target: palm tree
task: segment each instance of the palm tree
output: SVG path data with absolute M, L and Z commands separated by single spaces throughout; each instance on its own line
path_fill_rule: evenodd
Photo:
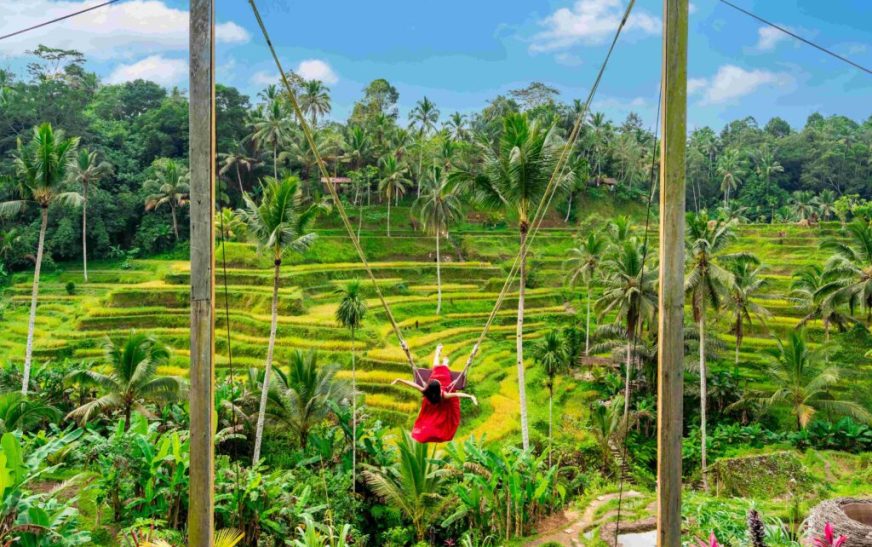
M 462 209 L 460 197 L 457 186 L 450 184 L 441 167 L 435 166 L 430 169 L 430 181 L 424 193 L 415 203 L 415 209 L 424 229 L 435 236 L 436 246 L 437 300 L 436 314 L 441 315 L 442 296 L 440 240 L 443 234 L 447 234 L 449 225 L 462 216 Z
M 166 204 L 170 207 L 173 225 L 175 240 L 179 241 L 179 230 L 177 218 L 177 210 L 187 204 L 190 188 L 188 183 L 189 174 L 186 168 L 171 159 L 164 158 L 155 160 L 153 165 L 154 171 L 154 177 L 145 181 L 144 186 L 151 189 L 153 193 L 146 197 L 145 206 L 146 211 L 155 210 Z
M 280 101 L 275 100 L 270 102 L 255 120 L 253 124 L 254 132 L 248 137 L 259 150 L 272 149 L 274 172 L 273 178 L 277 179 L 278 151 L 290 138 L 291 132 L 291 125 Z
M 590 121 L 588 123 L 591 130 L 591 136 L 593 140 L 593 146 L 592 148 L 594 171 L 597 177 L 601 177 L 604 153 L 604 149 L 608 146 L 612 130 L 611 124 L 602 112 L 591 113 Z
M 818 353 L 810 351 L 805 342 L 805 333 L 801 330 L 791 330 L 788 335 L 787 343 L 777 339 L 778 347 L 767 350 L 771 360 L 769 374 L 776 389 L 768 391 L 753 391 L 744 396 L 742 402 L 760 402 L 768 409 L 777 406 L 786 405 L 795 418 L 798 431 L 805 428 L 817 412 L 821 410 L 839 415 L 849 416 L 867 423 L 872 422 L 872 414 L 861 405 L 853 401 L 834 398 L 833 389 L 839 386 L 843 375 L 839 368 L 829 366 L 819 367 L 816 362 L 823 357 Z
M 41 425 L 57 422 L 61 416 L 60 411 L 54 407 L 39 400 L 29 398 L 15 391 L 0 392 L 0 433 L 10 433 L 16 430 L 27 432 Z
M 817 208 L 815 202 L 815 198 L 812 192 L 808 191 L 797 191 L 792 194 L 790 201 L 794 214 L 801 220 L 809 222 L 814 220 L 817 215 Z
M 488 206 L 501 208 L 517 216 L 519 233 L 519 283 L 516 339 L 517 367 L 522 438 L 524 448 L 529 449 L 529 435 L 524 375 L 523 338 L 525 291 L 527 280 L 527 238 L 532 215 L 546 190 L 558 158 L 558 139 L 553 125 L 547 128 L 543 127 L 536 121 L 532 121 L 524 114 L 509 114 L 503 120 L 503 130 L 495 147 L 485 140 L 478 143 L 481 156 L 481 164 L 477 172 L 456 172 L 454 176 L 464 180 L 478 199 Z
M 737 149 L 733 148 L 729 148 L 718 158 L 717 165 L 718 174 L 722 177 L 721 184 L 721 190 L 724 195 L 724 206 L 728 208 L 729 204 L 730 195 L 733 191 L 737 190 L 742 181 L 746 167 L 746 163 Z
M 838 303 L 847 303 L 852 315 L 857 306 L 865 307 L 867 314 L 867 322 L 872 311 L 872 226 L 861 219 L 855 219 L 845 228 L 850 242 L 830 238 L 824 241 L 821 247 L 835 252 L 826 265 L 827 284 L 820 291 L 826 298 L 827 306 L 832 308 Z
M 813 198 L 812 202 L 816 209 L 816 211 L 822 220 L 826 221 L 832 219 L 836 214 L 836 203 L 837 199 L 835 194 L 832 190 L 826 189 L 821 191 L 819 195 Z
M 645 262 L 646 248 L 632 237 L 617 245 L 602 264 L 606 273 L 604 292 L 595 305 L 600 309 L 600 317 L 617 310 L 618 319 L 624 321 L 626 341 L 624 404 L 624 415 L 629 417 L 630 385 L 632 368 L 633 344 L 639 324 L 653 320 L 657 306 L 657 297 L 655 286 L 658 271 L 654 268 L 646 268 Z
M 103 178 L 112 173 L 112 166 L 106 161 L 98 161 L 96 152 L 90 151 L 83 148 L 79 150 L 78 154 L 70 167 L 69 175 L 72 181 L 82 185 L 82 239 L 83 273 L 84 281 L 88 283 L 87 258 L 87 214 L 88 192 L 90 184 L 96 185 Z
M 735 236 L 732 221 L 710 220 L 706 213 L 690 213 L 687 217 L 687 245 L 690 270 L 685 283 L 685 291 L 690 295 L 694 320 L 698 325 L 699 335 L 700 399 L 701 425 L 701 463 L 703 471 L 703 487 L 707 490 L 706 409 L 707 405 L 706 338 L 706 309 L 720 310 L 723 298 L 732 283 L 731 274 L 715 262 L 719 255 Z
M 312 243 L 317 235 L 307 232 L 309 224 L 317 213 L 318 206 L 304 206 L 299 178 L 293 177 L 286 177 L 281 180 L 267 178 L 262 187 L 261 203 L 257 203 L 246 193 L 243 198 L 247 207 L 238 213 L 246 223 L 250 234 L 255 238 L 260 248 L 270 253 L 274 263 L 273 288 L 271 308 L 271 326 L 266 359 L 264 380 L 261 393 L 253 456 L 253 462 L 259 461 L 272 365 L 277 327 L 278 307 L 278 293 L 282 260 L 287 251 L 304 252 Z
M 78 147 L 79 138 L 65 138 L 62 130 L 54 131 L 50 123 L 45 123 L 33 128 L 33 139 L 25 145 L 19 137 L 13 159 L 13 165 L 18 181 L 18 191 L 21 199 L 0 203 L 0 218 L 6 218 L 19 214 L 27 204 L 34 204 L 39 207 L 41 219 L 33 281 L 22 386 L 22 394 L 27 395 L 31 368 L 35 323 L 40 277 L 48 219 L 49 207 L 56 203 L 71 205 L 79 205 L 83 198 L 75 192 L 62 192 L 61 188 L 67 177 L 69 165 Z
M 397 159 L 394 155 L 389 155 L 381 158 L 381 179 L 379 183 L 378 189 L 387 201 L 387 236 L 391 237 L 390 229 L 391 227 L 391 204 L 392 200 L 398 202 L 399 197 L 405 193 L 407 185 L 409 181 L 406 176 L 407 169 Z
M 311 118 L 311 123 L 313 127 L 317 126 L 317 118 L 330 113 L 331 109 L 331 102 L 328 87 L 318 80 L 309 80 L 304 83 L 300 96 L 301 109 L 304 114 L 308 114 Z
M 129 429 L 132 410 L 148 416 L 152 413 L 144 406 L 145 402 L 165 403 L 177 400 L 181 392 L 183 383 L 180 378 L 158 375 L 157 369 L 169 361 L 170 353 L 168 348 L 160 343 L 150 334 L 131 332 L 124 340 L 115 341 L 107 338 L 104 344 L 105 360 L 110 372 L 106 374 L 92 369 L 73 372 L 67 377 L 68 381 L 84 386 L 94 386 L 102 392 L 102 396 L 75 409 L 68 414 L 66 418 L 79 420 L 83 424 L 87 422 L 93 414 L 120 411 L 124 418 L 124 431 Z
M 440 113 L 438 108 L 425 96 L 422 100 L 418 101 L 415 106 L 409 114 L 410 126 L 417 126 L 418 130 L 423 133 L 428 134 L 435 129 Z
M 449 116 L 448 120 L 444 125 L 453 139 L 458 141 L 466 139 L 468 133 L 466 127 L 466 117 L 459 112 L 455 112 Z
M 784 172 L 783 166 L 775 159 L 774 155 L 768 146 L 763 146 L 760 151 L 757 157 L 757 164 L 756 168 L 758 175 L 765 180 L 767 189 L 767 194 L 771 195 L 771 176 L 776 173 Z M 770 199 L 770 224 L 774 218 L 774 201 Z
M 287 375 L 279 368 L 274 369 L 278 382 L 270 388 L 267 411 L 272 421 L 286 427 L 296 434 L 302 450 L 307 447 L 309 434 L 313 427 L 323 422 L 330 415 L 332 404 L 341 404 L 349 398 L 348 386 L 335 378 L 337 367 L 329 366 L 318 368 L 317 355 L 314 350 L 304 353 L 298 349 L 292 353 Z
M 566 340 L 558 330 L 550 330 L 533 348 L 533 357 L 545 370 L 547 381 L 547 387 L 549 391 L 549 427 L 548 431 L 549 447 L 549 468 L 551 464 L 551 456 L 550 451 L 552 446 L 553 432 L 553 402 L 554 382 L 557 374 L 567 369 L 569 365 L 569 350 Z
M 827 297 L 826 289 L 829 285 L 828 275 L 823 266 L 816 264 L 811 264 L 803 267 L 793 274 L 790 297 L 795 306 L 804 314 L 796 328 L 803 328 L 812 320 L 821 320 L 824 327 L 825 341 L 829 342 L 831 329 L 834 324 L 841 331 L 845 330 L 847 324 L 854 322 L 853 318 L 839 311 L 836 301 Z
M 241 173 L 243 169 L 250 173 L 255 166 L 259 163 L 256 158 L 248 156 L 247 152 L 241 143 L 235 143 L 233 147 L 233 151 L 225 153 L 219 153 L 218 157 L 221 163 L 219 174 L 225 177 L 230 170 L 234 170 L 241 195 L 245 192 Z
M 349 127 L 345 141 L 344 153 L 350 160 L 351 165 L 353 169 L 360 169 L 365 163 L 372 153 L 372 140 L 369 135 L 363 127 L 357 125 Z
M 445 487 L 447 470 L 438 467 L 437 462 L 431 453 L 429 444 L 415 442 L 408 433 L 404 433 L 402 439 L 398 446 L 398 458 L 394 466 L 383 468 L 371 467 L 363 473 L 366 480 L 375 493 L 406 515 L 412 522 L 418 541 L 423 540 L 429 525 L 437 519 L 445 508 L 446 500 L 442 494 Z
M 336 290 L 341 296 L 341 300 L 336 312 L 336 319 L 339 324 L 349 329 L 351 334 L 352 344 L 351 356 L 352 362 L 352 458 L 353 490 L 356 494 L 357 430 L 357 404 L 356 365 L 355 336 L 362 323 L 367 311 L 367 305 L 360 282 L 355 279 L 345 284 L 343 288 Z
M 570 257 L 566 262 L 569 284 L 573 286 L 580 277 L 584 281 L 586 293 L 585 352 L 585 356 L 589 356 L 590 350 L 591 289 L 593 280 L 596 275 L 608 242 L 596 231 L 591 231 L 586 239 L 570 250 Z
M 772 314 L 764 307 L 753 300 L 766 285 L 766 279 L 761 276 L 762 268 L 758 259 L 752 255 L 742 254 L 729 259 L 725 264 L 732 277 L 732 283 L 729 285 L 725 301 L 726 306 L 734 317 L 734 327 L 736 340 L 735 349 L 735 365 L 739 364 L 739 354 L 744 334 L 745 321 L 750 325 L 754 316 L 763 321 Z

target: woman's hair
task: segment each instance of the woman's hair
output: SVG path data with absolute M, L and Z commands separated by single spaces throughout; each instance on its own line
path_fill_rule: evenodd
M 442 398 L 442 391 L 440 382 L 437 380 L 430 380 L 427 384 L 423 391 L 423 395 L 429 402 L 433 404 L 437 404 L 441 402 Z

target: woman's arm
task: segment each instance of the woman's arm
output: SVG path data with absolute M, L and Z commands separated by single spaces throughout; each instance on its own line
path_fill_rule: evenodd
M 473 395 L 462 392 L 447 392 L 443 394 L 444 399 L 463 398 L 467 398 L 471 400 L 474 405 L 478 406 L 477 398 Z
M 420 392 L 423 392 L 423 388 L 417 384 L 408 380 L 402 379 L 396 379 L 391 382 L 391 385 L 401 384 L 415 389 Z

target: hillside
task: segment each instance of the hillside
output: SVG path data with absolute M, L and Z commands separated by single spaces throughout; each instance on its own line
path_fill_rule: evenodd
M 435 315 L 436 284 L 433 239 L 409 229 L 395 210 L 395 228 L 390 239 L 380 229 L 381 211 L 370 211 L 361 238 L 376 275 L 420 365 L 427 366 L 437 343 L 443 343 L 454 368 L 461 369 L 499 290 L 517 245 L 517 235 L 509 228 L 468 223 L 451 232 L 442 271 L 444 296 L 443 316 Z M 173 358 L 161 373 L 186 375 L 188 358 L 188 264 L 185 260 L 152 258 L 93 264 L 90 283 L 83 285 L 77 264 L 63 264 L 42 279 L 34 352 L 39 361 L 66 359 L 99 359 L 103 337 L 118 337 L 133 329 L 155 333 L 172 348 Z M 282 272 L 277 362 L 285 367 L 290 351 L 314 349 L 322 353 L 322 362 L 336 362 L 345 369 L 339 375 L 349 378 L 351 335 L 334 321 L 338 287 L 347 279 L 366 277 L 347 238 L 327 219 L 319 225 L 316 245 L 302 256 L 291 256 Z M 824 260 L 818 250 L 822 237 L 837 234 L 836 226 L 811 229 L 788 225 L 744 225 L 729 251 L 754 251 L 767 267 L 765 296 L 759 300 L 772 314 L 765 325 L 755 322 L 747 331 L 739 357 L 742 375 L 754 382 L 766 382 L 764 349 L 776 346 L 775 339 L 796 326 L 802 315 L 788 299 L 791 274 L 802 265 Z M 461 434 L 500 439 L 517 434 L 517 388 L 514 373 L 514 323 L 517 301 L 509 296 L 471 372 L 471 388 L 482 404 L 465 419 Z M 263 366 L 268 335 L 271 282 L 270 263 L 246 243 L 226 243 L 227 288 L 231 347 L 235 374 L 240 375 L 246 368 Z M 531 287 L 527 294 L 526 340 L 533 341 L 546 331 L 578 321 L 585 306 L 581 291 L 565 287 L 562 263 L 579 234 L 590 228 L 566 228 L 556 222 L 537 237 L 531 257 Z M 408 425 L 419 406 L 415 394 L 388 385 L 392 379 L 410 374 L 402 353 L 367 280 L 370 312 L 356 341 L 361 354 L 358 380 L 370 411 L 390 423 Z M 29 275 L 17 274 L 7 293 L 12 303 L 0 322 L 0 346 L 4 361 L 19 361 L 24 354 L 30 286 Z M 557 414 L 565 424 L 578 423 L 587 411 L 586 383 L 560 376 L 555 387 Z M 543 386 L 544 374 L 527 358 L 532 428 L 547 432 L 547 392 Z M 224 307 L 223 253 L 218 255 L 217 330 L 218 365 L 226 371 L 230 367 Z M 722 317 L 715 333 L 725 343 L 714 371 L 733 369 L 733 341 L 728 318 Z M 821 323 L 809 323 L 808 330 L 813 347 L 824 341 Z M 850 364 L 859 375 L 872 370 L 868 359 Z M 872 401 L 867 391 L 861 400 L 868 406 Z

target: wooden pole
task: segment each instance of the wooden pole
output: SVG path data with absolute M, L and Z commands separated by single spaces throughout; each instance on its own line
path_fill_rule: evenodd
M 189 546 L 212 547 L 214 531 L 214 416 L 214 267 L 215 153 L 214 64 L 214 0 L 190 0 L 190 90 L 189 123 L 190 198 L 191 312 L 190 390 L 190 491 L 188 527 Z
M 679 547 L 681 543 L 681 482 L 682 476 L 681 451 L 683 416 L 683 376 L 684 344 L 683 339 L 684 295 L 685 169 L 687 77 L 688 0 L 664 0 L 663 63 L 663 95 L 660 179 L 660 245 L 658 358 L 658 487 L 657 496 L 658 516 L 657 543 L 659 547 Z

